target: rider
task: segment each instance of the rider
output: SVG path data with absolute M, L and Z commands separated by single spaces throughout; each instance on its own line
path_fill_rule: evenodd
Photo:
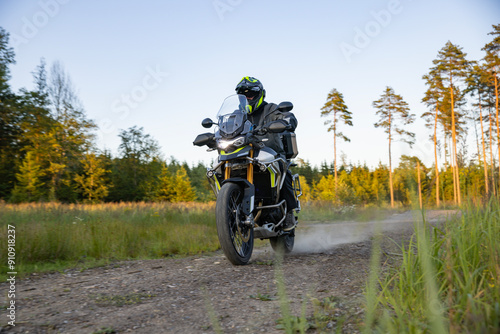
M 266 93 L 261 82 L 255 78 L 246 76 L 237 84 L 236 89 L 237 94 L 246 95 L 250 108 L 248 112 L 248 117 L 252 124 L 257 128 L 277 120 L 283 120 L 292 127 L 289 131 L 295 131 L 298 122 L 293 113 L 289 112 L 281 112 L 276 104 L 272 103 L 268 103 L 264 100 Z M 295 199 L 291 172 L 288 169 L 284 182 L 283 187 L 279 195 L 286 200 L 287 208 L 287 216 L 285 220 L 284 229 L 286 231 L 292 230 L 296 224 L 296 219 L 293 213 L 293 209 L 297 208 L 297 203 Z M 265 145 L 277 152 L 279 156 L 286 160 L 284 149 L 280 134 L 272 133 L 268 132 L 265 136 L 259 136 L 259 138 L 266 138 Z

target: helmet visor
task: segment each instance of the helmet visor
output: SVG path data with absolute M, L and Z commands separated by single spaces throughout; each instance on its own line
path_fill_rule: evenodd
M 256 88 L 258 87 L 255 87 L 251 88 L 244 88 L 239 90 L 238 93 L 246 96 L 248 100 L 252 100 L 257 97 L 260 93 L 260 89 Z

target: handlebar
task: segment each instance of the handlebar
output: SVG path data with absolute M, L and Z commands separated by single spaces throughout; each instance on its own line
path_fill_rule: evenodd
M 251 132 L 252 135 L 262 135 L 260 136 L 267 134 L 268 132 L 267 128 L 263 127 L 265 128 L 262 128 L 256 129 Z
M 264 135 L 268 133 L 268 132 L 275 133 L 280 133 L 284 132 L 288 130 L 293 130 L 293 126 L 290 124 L 282 120 L 278 120 L 269 123 L 262 127 L 254 130 L 251 132 L 256 135 Z

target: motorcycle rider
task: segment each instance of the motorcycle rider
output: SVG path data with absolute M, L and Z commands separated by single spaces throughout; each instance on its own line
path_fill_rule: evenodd
M 278 109 L 278 105 L 264 101 L 266 93 L 261 82 L 257 78 L 246 76 L 237 85 L 235 91 L 239 94 L 245 95 L 248 101 L 250 108 L 248 112 L 248 118 L 257 129 L 273 121 L 282 120 L 291 126 L 290 132 L 295 131 L 298 122 L 293 113 L 289 112 L 283 112 Z M 289 169 L 285 175 L 285 179 L 280 193 L 280 197 L 286 199 L 287 209 L 287 216 L 284 222 L 284 231 L 290 231 L 296 226 L 296 218 L 293 213 L 293 209 L 297 208 L 297 202 L 295 198 L 291 173 Z M 267 132 L 265 135 L 257 136 L 261 140 L 265 138 L 264 144 L 278 153 L 279 156 L 286 160 L 284 149 L 280 134 Z

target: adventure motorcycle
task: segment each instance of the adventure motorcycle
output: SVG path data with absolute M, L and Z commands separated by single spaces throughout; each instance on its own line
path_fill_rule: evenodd
M 225 99 L 217 115 L 217 124 L 208 118 L 202 121 L 202 126 L 206 128 L 217 125 L 215 133 L 206 133 L 198 135 L 193 143 L 197 146 L 209 146 L 208 151 L 218 150 L 218 160 L 212 167 L 207 169 L 207 177 L 216 197 L 216 222 L 219 241 L 226 257 L 233 265 L 243 265 L 249 262 L 253 250 L 254 238 L 269 239 L 273 250 L 288 253 L 292 251 L 294 243 L 296 220 L 293 229 L 286 231 L 282 230 L 287 216 L 286 200 L 280 198 L 280 191 L 283 186 L 285 177 L 293 177 L 294 195 L 298 205 L 294 212 L 300 212 L 300 203 L 298 199 L 302 194 L 298 174 L 293 175 L 287 171 L 293 163 L 288 159 L 295 158 L 298 153 L 294 133 L 288 132 L 289 127 L 285 121 L 275 121 L 256 129 L 247 118 L 248 102 L 244 95 L 233 95 Z M 286 160 L 282 158 L 272 149 L 264 145 L 265 137 L 261 140 L 256 137 L 264 135 L 269 132 L 281 134 L 286 154 Z M 291 102 L 282 102 L 277 108 L 283 112 L 292 110 L 293 106 Z

